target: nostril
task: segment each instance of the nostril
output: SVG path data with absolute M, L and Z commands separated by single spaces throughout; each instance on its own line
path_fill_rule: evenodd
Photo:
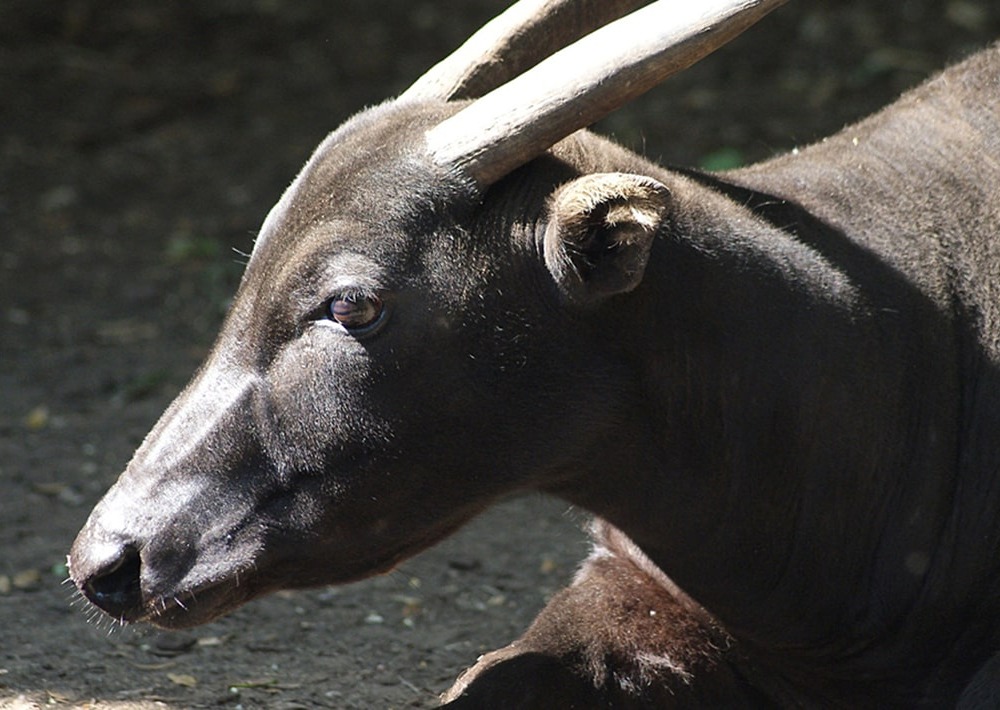
M 133 620 L 140 615 L 142 604 L 142 596 L 140 582 L 141 560 L 138 549 L 132 545 L 124 545 L 118 555 L 101 569 L 84 581 L 81 587 L 85 595 L 98 607 L 123 621 Z

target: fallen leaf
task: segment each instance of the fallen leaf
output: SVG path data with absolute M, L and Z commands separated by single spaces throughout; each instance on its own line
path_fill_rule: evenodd
M 35 431 L 43 429 L 48 425 L 50 417 L 48 408 L 43 405 L 34 408 L 25 416 L 24 421 L 25 426 L 29 429 Z
M 414 616 L 420 614 L 422 610 L 422 599 L 420 598 L 406 595 L 394 595 L 394 599 L 402 604 L 402 615 L 404 618 Z
M 52 690 L 46 690 L 49 704 L 63 704 L 68 703 L 72 700 L 69 695 Z
M 179 661 L 175 660 L 153 663 L 142 663 L 131 661 L 128 662 L 134 667 L 140 670 L 148 671 L 161 670 L 178 665 Z
M 261 688 L 274 688 L 277 684 L 277 680 L 272 678 L 267 678 L 263 679 L 253 679 L 230 684 L 230 688 L 240 689 Z
M 66 484 L 58 482 L 34 482 L 31 486 L 34 491 L 47 496 L 58 496 L 67 488 Z
M 168 673 L 167 676 L 174 684 L 185 687 L 192 688 L 197 686 L 197 680 L 193 675 Z
M 0 575 L 0 594 L 7 594 L 11 591 L 12 587 L 11 580 L 9 576 L 5 575 Z
M 18 589 L 29 589 L 35 587 L 40 583 L 42 576 L 38 569 L 28 569 L 17 573 L 13 576 L 12 581 L 13 586 Z

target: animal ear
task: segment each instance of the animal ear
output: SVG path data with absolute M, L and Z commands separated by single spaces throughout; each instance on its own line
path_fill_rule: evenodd
M 666 213 L 670 193 L 663 184 L 649 177 L 622 173 L 601 173 L 583 176 L 558 188 L 549 200 L 549 218 L 544 237 L 544 255 L 546 266 L 569 301 L 585 305 L 594 304 L 609 296 L 633 290 L 642 279 L 654 237 Z

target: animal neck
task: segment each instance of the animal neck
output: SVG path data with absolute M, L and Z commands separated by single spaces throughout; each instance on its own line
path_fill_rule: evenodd
M 945 408 L 934 414 L 934 397 L 913 416 L 901 416 L 912 380 L 929 376 L 921 361 L 899 368 L 897 335 L 885 335 L 886 317 L 861 284 L 885 274 L 847 272 L 837 256 L 853 247 L 839 231 L 827 225 L 811 224 L 810 240 L 795 232 L 794 205 L 779 216 L 755 213 L 751 191 L 738 200 L 684 177 L 663 175 L 677 205 L 654 250 L 642 286 L 613 309 L 632 314 L 617 335 L 623 367 L 633 375 L 639 414 L 623 426 L 616 458 L 593 462 L 582 484 L 561 493 L 620 527 L 668 576 L 721 621 L 734 636 L 766 657 L 769 649 L 799 648 L 820 665 L 833 666 L 850 658 L 917 604 L 929 557 L 944 529 L 949 448 L 953 442 Z M 923 482 L 899 494 L 899 477 L 904 473 Z M 903 297 L 889 286 L 884 297 L 889 303 Z

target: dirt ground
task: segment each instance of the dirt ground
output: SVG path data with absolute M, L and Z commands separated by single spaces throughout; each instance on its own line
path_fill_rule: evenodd
M 66 552 L 89 510 L 117 475 L 142 437 L 206 353 L 239 277 L 241 257 L 268 209 L 324 134 L 352 113 L 399 91 L 502 7 L 503 0 L 299 0 L 203 0 L 197 3 L 129 2 L 110 5 L 92 0 L 5 0 L 0 6 L 0 707 L 175 708 L 203 707 L 334 708 L 427 707 L 479 653 L 512 640 L 556 589 L 565 584 L 588 547 L 581 528 L 586 516 L 557 501 L 523 497 L 500 506 L 448 541 L 387 576 L 346 587 L 274 595 L 195 631 L 169 634 L 93 621 L 64 584 Z M 896 3 L 819 0 L 790 4 L 723 51 L 603 123 L 599 129 L 665 163 L 717 166 L 758 159 L 811 141 L 879 107 L 935 70 L 1000 36 L 1000 7 L 987 0 L 902 0 Z

